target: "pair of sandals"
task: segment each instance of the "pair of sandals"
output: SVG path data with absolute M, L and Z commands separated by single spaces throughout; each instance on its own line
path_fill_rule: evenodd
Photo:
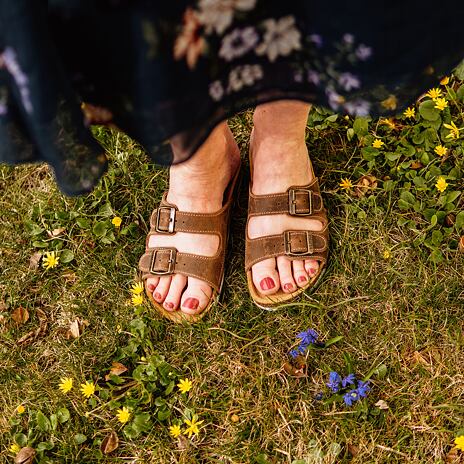
M 223 207 L 215 213 L 196 213 L 181 211 L 175 205 L 167 202 L 167 191 L 163 195 L 160 205 L 152 213 L 150 220 L 150 231 L 146 240 L 146 250 L 139 262 L 139 266 L 147 295 L 157 312 L 174 322 L 196 322 L 206 315 L 221 292 L 224 280 L 224 268 L 231 209 L 240 171 L 240 165 L 224 193 Z M 289 187 L 286 192 L 264 195 L 254 195 L 250 184 L 249 195 L 247 229 L 250 218 L 258 216 L 284 214 L 294 217 L 304 217 L 322 222 L 322 231 L 288 230 L 281 234 L 260 237 L 252 239 L 246 234 L 245 260 L 248 288 L 254 303 L 262 309 L 273 310 L 283 303 L 287 303 L 309 288 L 314 287 L 324 272 L 328 255 L 328 226 L 327 213 L 324 207 L 317 178 L 312 171 L 312 181 L 307 185 Z M 178 274 L 195 277 L 204 281 L 212 287 L 213 294 L 209 303 L 203 311 L 197 314 L 189 315 L 179 311 L 168 311 L 159 303 L 155 301 L 146 284 L 148 277 L 169 275 Z M 284 293 L 281 288 L 277 293 L 270 295 L 263 295 L 254 286 L 251 269 L 253 265 L 266 259 L 286 255 L 290 260 L 313 259 L 319 262 L 318 271 L 310 279 L 306 285 L 291 293 Z M 150 235 L 167 234 L 173 235 L 178 232 L 215 235 L 219 238 L 218 252 L 212 257 L 180 252 L 174 247 L 148 247 Z

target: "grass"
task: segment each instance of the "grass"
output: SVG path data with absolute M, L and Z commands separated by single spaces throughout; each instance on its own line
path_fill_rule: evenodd
M 193 408 L 206 425 L 194 440 L 178 442 L 169 436 L 167 424 L 155 422 L 148 432 L 134 439 L 127 439 L 113 416 L 102 411 L 84 415 L 90 408 L 77 393 L 69 398 L 58 391 L 58 378 L 69 375 L 79 384 L 86 379 L 102 380 L 130 336 L 130 322 L 137 316 L 128 301 L 130 284 L 136 279 L 138 258 L 143 251 L 149 213 L 166 187 L 166 172 L 155 169 L 136 145 L 121 135 L 98 128 L 97 136 L 107 148 L 111 161 L 110 172 L 93 193 L 80 199 L 61 196 L 48 169 L 43 166 L 0 167 L 0 242 L 0 419 L 0 461 L 12 463 L 13 432 L 21 429 L 31 442 L 50 441 L 54 448 L 39 455 L 38 462 L 229 463 L 290 463 L 298 458 L 310 463 L 444 463 L 464 420 L 463 304 L 463 254 L 455 253 L 438 265 L 431 262 L 426 249 L 413 247 L 409 231 L 396 225 L 401 213 L 393 195 L 379 190 L 364 202 L 339 191 L 338 182 L 361 162 L 354 142 L 348 142 L 341 130 L 328 128 L 321 137 L 309 130 L 309 146 L 330 215 L 331 253 L 328 270 L 316 292 L 277 312 L 264 312 L 253 305 L 247 291 L 243 262 L 247 185 L 244 181 L 234 211 L 225 290 L 220 302 L 200 324 L 182 327 L 160 319 L 146 303 L 143 315 L 148 322 L 148 341 L 137 349 L 137 357 L 158 351 L 184 377 L 192 379 L 194 389 L 175 406 Z M 328 391 L 325 385 L 330 369 L 345 373 L 351 369 L 362 377 L 374 369 L 373 388 L 366 400 L 354 407 L 315 400 L 316 393 Z M 66 230 L 53 243 L 73 251 L 75 259 L 52 270 L 30 267 L 30 258 L 36 251 L 29 220 L 48 230 L 62 227 Z M 325 350 L 309 351 L 307 378 L 290 378 L 282 368 L 297 333 L 309 327 L 316 329 L 323 340 L 342 335 L 343 339 Z M 110 202 L 113 213 L 123 217 L 123 226 L 133 225 L 106 244 L 75 224 L 76 217 L 96 218 L 103 203 Z M 37 429 L 37 410 L 49 416 L 64 406 L 70 410 L 72 419 L 44 435 Z M 248 112 L 229 122 L 245 155 L 251 120 Z M 113 428 L 121 438 L 117 451 L 102 457 L 97 445 Z M 18 307 L 28 309 L 29 321 L 16 325 L 11 316 Z M 66 336 L 70 324 L 78 318 L 83 322 L 78 338 Z M 28 343 L 18 344 L 18 339 L 42 326 L 42 331 Z M 88 440 L 77 445 L 75 434 L 84 434 Z M 20 417 L 14 410 L 22 403 L 27 411 Z M 391 250 L 392 259 L 383 259 L 385 249 Z M 382 399 L 389 409 L 375 406 Z

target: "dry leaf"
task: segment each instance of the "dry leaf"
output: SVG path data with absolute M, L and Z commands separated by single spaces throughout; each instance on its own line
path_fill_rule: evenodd
M 36 329 L 28 333 L 19 339 L 17 342 L 18 345 L 25 345 L 29 343 L 45 333 L 48 327 L 47 318 L 46 314 L 40 309 L 36 309 L 36 313 L 39 320 L 39 328 Z
M 77 338 L 80 336 L 79 321 L 77 318 L 75 321 L 71 322 L 70 327 L 68 331 L 69 337 L 67 338 Z
M 101 444 L 100 448 L 103 454 L 109 454 L 118 448 L 119 443 L 119 439 L 116 433 L 117 432 L 111 431 L 111 433 L 105 437 Z
M 462 463 L 461 454 L 457 447 L 453 446 L 451 449 L 447 454 L 446 457 L 446 463 L 451 464 L 455 464 Z
M 359 453 L 359 447 L 355 445 L 348 443 L 347 445 L 348 451 L 351 455 L 352 457 L 356 457 Z
M 15 461 L 14 459 L 15 464 L 30 464 L 32 463 L 36 453 L 34 449 L 30 447 L 23 447 L 18 453 L 15 458 Z
M 63 272 L 62 276 L 66 281 L 72 283 L 76 281 L 77 277 L 75 273 L 71 271 L 68 271 L 64 273 Z
M 376 406 L 380 409 L 383 410 L 389 409 L 389 407 L 387 403 L 383 400 L 379 400 L 375 405 Z
M 415 161 L 411 163 L 410 168 L 414 170 L 420 169 L 424 167 L 419 161 Z
M 458 247 L 460 252 L 463 253 L 464 253 L 464 236 L 461 236 L 459 241 L 459 245 Z
M 51 230 L 53 231 L 48 231 L 47 229 L 47 235 L 51 238 L 53 238 L 57 237 L 62 234 L 65 230 L 65 228 L 59 228 L 55 229 Z
M 121 374 L 127 371 L 128 369 L 122 364 L 118 362 L 112 362 L 112 366 L 109 373 L 105 376 L 105 380 L 108 381 L 110 380 L 110 376 L 113 375 L 119 376 Z
M 413 360 L 415 364 L 419 364 L 431 372 L 433 370 L 430 364 L 423 356 L 420 352 L 416 351 L 413 354 Z
M 39 267 L 39 263 L 43 253 L 37 252 L 30 257 L 29 265 L 29 269 L 34 270 L 38 269 Z
M 183 435 L 179 435 L 177 438 L 178 442 L 177 441 L 179 450 L 184 450 L 188 448 L 189 444 L 189 440 Z
M 304 357 L 300 355 L 293 359 L 293 363 L 288 362 L 284 363 L 283 368 L 285 372 L 289 375 L 293 377 L 299 378 L 307 376 L 307 370 L 306 361 Z
M 29 314 L 27 309 L 22 307 L 18 307 L 18 308 L 14 310 L 11 317 L 18 325 L 26 323 L 29 319 Z
M 365 196 L 368 193 L 372 193 L 376 189 L 378 185 L 377 180 L 374 176 L 366 175 L 361 177 L 355 186 L 354 193 L 353 191 L 354 196 L 361 197 Z
M 0 311 L 4 311 L 8 308 L 6 304 L 3 300 L 0 300 Z

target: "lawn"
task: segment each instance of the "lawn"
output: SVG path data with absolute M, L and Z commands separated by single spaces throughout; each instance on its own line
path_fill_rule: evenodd
M 166 188 L 167 172 L 150 164 L 142 150 L 125 136 L 97 126 L 94 131 L 110 157 L 110 170 L 91 194 L 76 199 L 61 196 L 46 165 L 0 167 L 0 462 L 12 462 L 19 447 L 33 448 L 22 462 L 59 463 L 129 462 L 134 463 L 449 463 L 463 459 L 453 442 L 464 430 L 463 287 L 464 236 L 463 139 L 464 86 L 455 78 L 440 87 L 450 106 L 438 110 L 426 95 L 416 104 L 414 116 L 385 120 L 343 118 L 321 110 L 313 110 L 308 121 L 308 146 L 330 215 L 331 253 L 328 269 L 317 289 L 294 303 L 269 313 L 254 306 L 248 294 L 243 262 L 248 180 L 246 156 L 252 116 L 246 111 L 229 121 L 245 160 L 244 181 L 234 207 L 225 289 L 218 305 L 197 325 L 175 325 L 157 316 L 147 300 L 134 306 L 130 287 L 137 282 L 137 264 L 144 247 L 150 213 Z M 326 386 L 331 371 L 371 381 L 368 396 L 349 406 Z M 287 353 L 298 344 L 297 334 L 311 327 L 320 337 L 295 363 Z M 178 424 L 184 432 L 192 419 L 200 421 L 198 433 L 172 438 L 169 428 Z M 57 267 L 45 269 L 43 257 L 52 250 L 61 258 Z M 58 388 L 62 378 L 73 378 L 73 388 L 66 394 Z M 79 386 L 92 381 L 97 390 L 86 399 Z M 193 388 L 183 394 L 177 385 L 181 379 L 190 379 Z M 129 411 L 129 421 L 122 424 L 117 411 Z M 119 228 L 112 223 L 114 216 L 123 219 Z M 439 156 L 435 146 L 447 148 Z

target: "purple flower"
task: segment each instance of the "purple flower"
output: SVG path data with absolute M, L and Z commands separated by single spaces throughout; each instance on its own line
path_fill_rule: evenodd
M 301 83 L 303 80 L 303 75 L 302 71 L 296 71 L 293 76 L 295 81 Z
M 351 34 L 347 33 L 343 35 L 343 41 L 347 44 L 353 44 L 354 40 L 354 36 Z
M 356 379 L 354 374 L 349 374 L 349 375 L 342 379 L 342 387 L 345 388 L 349 385 L 354 385 L 354 383 Z
M 319 48 L 322 47 L 323 43 L 322 37 L 318 34 L 312 34 L 309 36 L 309 40 L 313 43 Z
M 359 88 L 361 84 L 359 78 L 352 74 L 348 72 L 345 72 L 340 75 L 338 79 L 338 83 L 342 86 L 345 91 L 350 91 L 350 90 Z
M 316 394 L 314 398 L 316 401 L 320 401 L 322 400 L 324 396 L 323 392 L 320 392 Z
M 350 391 L 343 396 L 344 401 L 347 406 L 352 406 L 352 404 L 360 399 L 360 397 L 358 391 L 355 389 L 354 389 Z
M 334 392 L 338 392 L 340 387 L 341 379 L 340 375 L 336 372 L 335 371 L 331 371 L 329 375 L 329 381 L 326 385 Z
M 355 53 L 358 58 L 363 61 L 367 60 L 372 54 L 372 48 L 367 46 L 363 44 L 361 44 L 356 48 Z
M 356 100 L 350 101 L 344 104 L 344 107 L 348 114 L 355 116 L 367 116 L 369 113 L 370 107 L 370 103 L 364 100 L 360 99 Z
M 331 88 L 330 87 L 326 89 L 326 93 L 330 107 L 334 110 L 337 110 L 342 102 L 344 102 L 344 98 L 339 94 Z
M 296 358 L 299 354 L 299 351 L 295 349 L 293 351 L 292 349 L 289 353 L 292 358 Z
M 370 387 L 368 386 L 369 382 L 358 381 L 358 386 L 356 390 L 356 391 L 360 398 L 362 398 L 366 397 L 368 392 L 370 391 Z
M 301 345 L 305 345 L 307 346 L 311 344 L 315 343 L 318 338 L 318 334 L 312 329 L 309 329 L 305 331 L 298 334 L 297 337 L 301 339 Z
M 316 71 L 310 70 L 309 70 L 307 74 L 307 78 L 308 82 L 309 82 L 317 86 L 318 86 L 320 82 L 320 78 L 318 73 Z

